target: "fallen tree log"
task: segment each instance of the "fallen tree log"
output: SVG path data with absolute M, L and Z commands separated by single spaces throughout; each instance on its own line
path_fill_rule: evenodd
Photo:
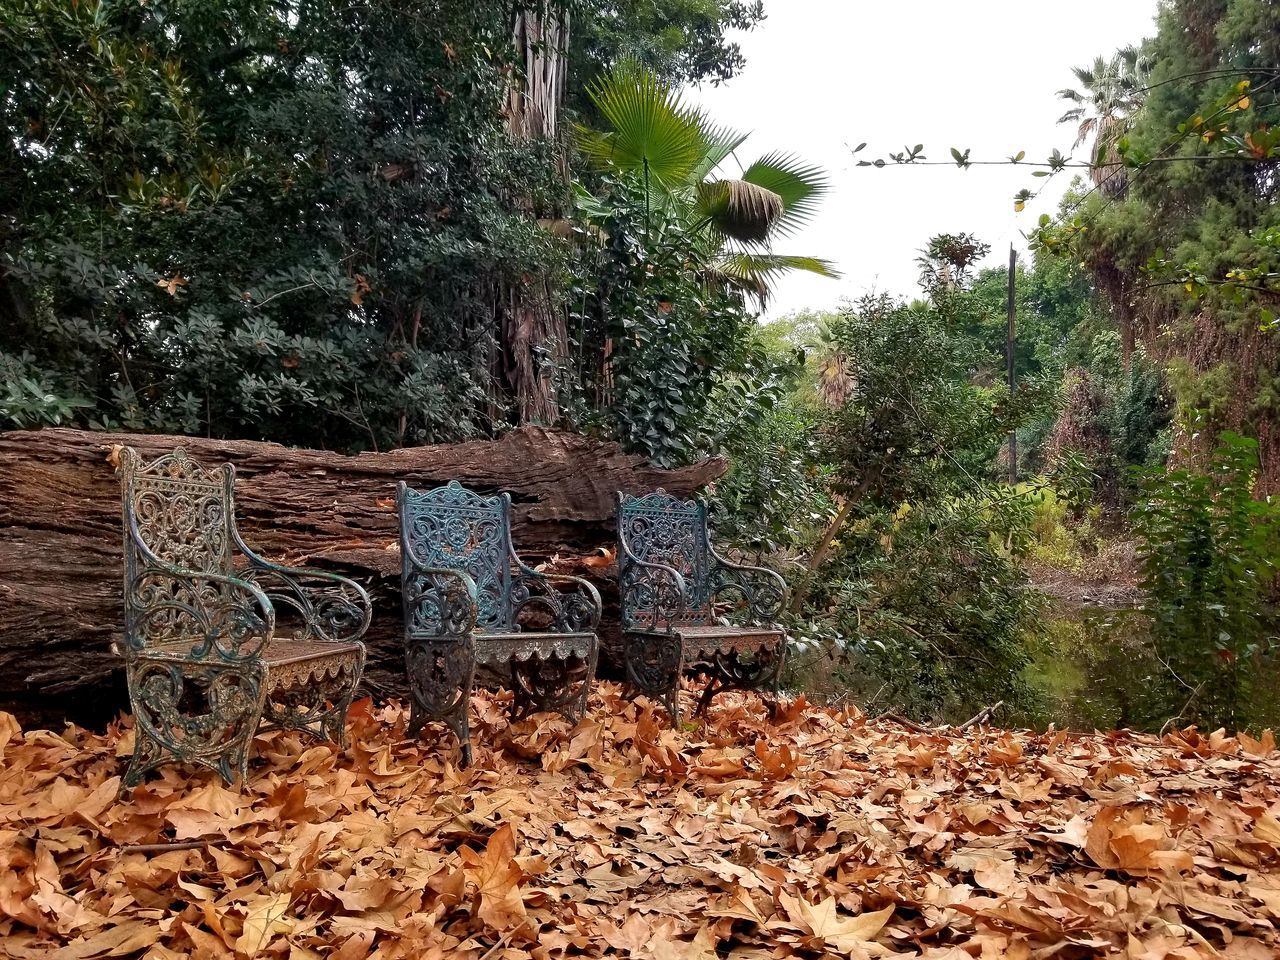
M 513 538 L 526 559 L 538 562 L 562 553 L 588 557 L 613 544 L 614 491 L 661 488 L 686 497 L 725 472 L 725 463 L 717 458 L 674 470 L 663 470 L 607 441 L 528 426 L 495 440 L 419 447 L 351 456 L 258 442 L 52 429 L 0 433 L 0 707 L 33 718 L 98 723 L 125 705 L 121 666 L 108 647 L 121 631 L 122 542 L 120 484 L 108 459 L 114 445 L 128 443 L 149 459 L 181 443 L 206 464 L 230 461 L 237 466 L 237 519 L 248 543 L 273 560 L 331 568 L 360 580 L 374 598 L 374 620 L 369 632 L 368 690 L 378 696 L 403 695 L 395 485 L 399 479 L 424 488 L 454 479 L 481 492 L 509 491 L 513 499 Z M 612 569 L 597 563 L 575 566 L 575 573 L 593 573 L 607 595 Z M 602 633 L 609 647 L 618 626 L 607 608 Z

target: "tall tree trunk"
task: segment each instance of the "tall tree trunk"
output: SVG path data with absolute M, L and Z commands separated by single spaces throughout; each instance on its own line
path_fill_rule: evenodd
M 566 355 L 567 333 L 564 310 L 556 302 L 546 276 L 531 276 L 507 286 L 503 300 L 502 336 L 505 379 L 514 399 L 517 422 L 553 425 L 559 422 L 560 407 L 557 396 L 555 372 Z M 564 92 L 570 25 L 569 12 L 550 0 L 536 8 L 516 11 L 513 20 L 513 43 L 524 65 L 523 77 L 510 88 L 507 107 L 507 125 L 513 136 L 522 139 L 544 139 L 553 143 L 562 176 L 568 172 L 558 140 L 558 120 Z M 536 215 L 530 204 L 529 216 Z
M 512 134 L 523 139 L 553 139 L 557 136 L 560 107 L 563 101 L 567 63 L 566 57 L 570 34 L 569 12 L 548 1 L 538 11 L 524 10 L 514 13 L 513 42 L 524 64 L 523 82 L 512 85 L 508 100 L 508 126 Z

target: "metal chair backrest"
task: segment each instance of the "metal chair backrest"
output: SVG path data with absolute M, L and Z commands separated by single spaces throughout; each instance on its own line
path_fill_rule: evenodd
M 683 500 L 659 490 L 640 497 L 621 495 L 617 517 L 619 545 L 618 558 L 620 582 L 626 591 L 626 574 L 634 558 L 643 562 L 661 564 L 675 569 L 685 581 L 687 603 L 679 625 L 702 625 L 712 622 L 708 584 L 711 561 L 706 504 L 700 499 Z M 669 626 L 652 605 L 637 597 L 623 597 L 623 618 L 634 625 L 657 627 Z
M 504 632 L 512 629 L 513 552 L 510 529 L 510 499 L 508 495 L 482 496 L 452 481 L 447 485 L 428 491 L 417 491 L 405 486 L 400 515 L 403 548 L 409 551 L 417 566 L 449 569 L 467 573 L 476 584 L 478 604 L 477 630 L 483 632 Z M 405 576 L 410 576 L 410 566 L 405 564 Z
M 206 629 L 201 613 L 216 605 L 224 587 L 209 581 L 167 576 L 166 568 L 189 574 L 224 574 L 232 571 L 234 554 L 233 513 L 234 468 L 229 464 L 208 470 L 180 447 L 147 463 L 135 449 L 125 447 L 119 452 L 122 472 L 125 569 L 125 635 L 127 652 L 173 642 L 188 642 Z

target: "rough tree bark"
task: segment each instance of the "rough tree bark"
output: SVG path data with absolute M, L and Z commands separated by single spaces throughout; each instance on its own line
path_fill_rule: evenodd
M 518 424 L 559 424 L 561 410 L 554 373 L 569 347 L 564 311 L 558 306 L 545 276 L 529 276 L 505 286 L 501 309 L 503 375 L 513 397 Z M 517 9 L 513 15 L 512 40 L 524 67 L 510 87 L 505 114 L 508 129 L 517 140 L 546 140 L 553 144 L 562 176 L 567 176 L 564 151 L 557 142 L 559 113 L 564 94 L 571 15 L 561 2 L 541 2 Z M 525 197 L 530 216 L 535 214 Z
M 35 717 L 100 722 L 125 704 L 118 664 L 108 647 L 121 631 L 122 542 L 120 485 L 108 458 L 114 444 L 130 444 L 150 458 L 181 443 L 205 463 L 232 462 L 237 466 L 237 513 L 247 542 L 272 559 L 331 568 L 360 580 L 374 596 L 374 620 L 366 639 L 370 648 L 367 688 L 375 696 L 400 695 L 402 670 L 395 484 L 400 479 L 425 488 L 455 479 L 482 492 L 508 491 L 513 497 L 514 541 L 528 560 L 540 561 L 558 554 L 590 555 L 613 543 L 614 491 L 664 488 L 685 497 L 725 472 L 724 461 L 710 460 L 677 470 L 662 470 L 608 442 L 529 426 L 496 440 L 411 448 L 352 456 L 267 443 L 54 429 L 0 433 L 0 708 Z M 574 572 L 590 572 L 608 593 L 610 569 L 578 564 Z

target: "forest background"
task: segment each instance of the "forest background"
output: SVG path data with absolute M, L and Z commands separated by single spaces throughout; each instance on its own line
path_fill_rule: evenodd
M 19 0 L 0 13 L 0 212 L 0 426 L 69 425 L 265 440 L 349 452 L 494 436 L 528 422 L 608 436 L 666 466 L 724 454 L 733 468 L 712 493 L 721 532 L 792 579 L 793 686 L 926 720 L 958 719 L 999 700 L 1010 722 L 1255 727 L 1280 718 L 1274 655 L 1280 381 L 1280 224 L 1275 213 L 1280 11 L 1248 0 L 1164 3 L 1150 39 L 1080 69 L 1063 99 L 1080 155 L 972 157 L 962 143 L 854 148 L 860 165 L 1001 163 L 1009 171 L 1011 205 L 1023 207 L 1048 177 L 1077 177 L 1058 213 L 1027 225 L 1034 257 L 1013 274 L 1016 385 L 1006 379 L 1008 270 L 977 269 L 990 247 L 967 232 L 920 238 L 920 294 L 909 300 L 872 294 L 835 311 L 756 322 L 773 284 L 787 270 L 833 275 L 825 250 L 791 252 L 792 236 L 821 203 L 830 179 L 805 159 L 721 126 L 681 98 L 684 84 L 729 82 L 744 66 L 733 31 L 766 29 L 762 4 L 732 0 L 434 4 L 159 0 L 145 5 Z M 1100 617 L 1046 615 L 1093 592 L 1118 600 Z

